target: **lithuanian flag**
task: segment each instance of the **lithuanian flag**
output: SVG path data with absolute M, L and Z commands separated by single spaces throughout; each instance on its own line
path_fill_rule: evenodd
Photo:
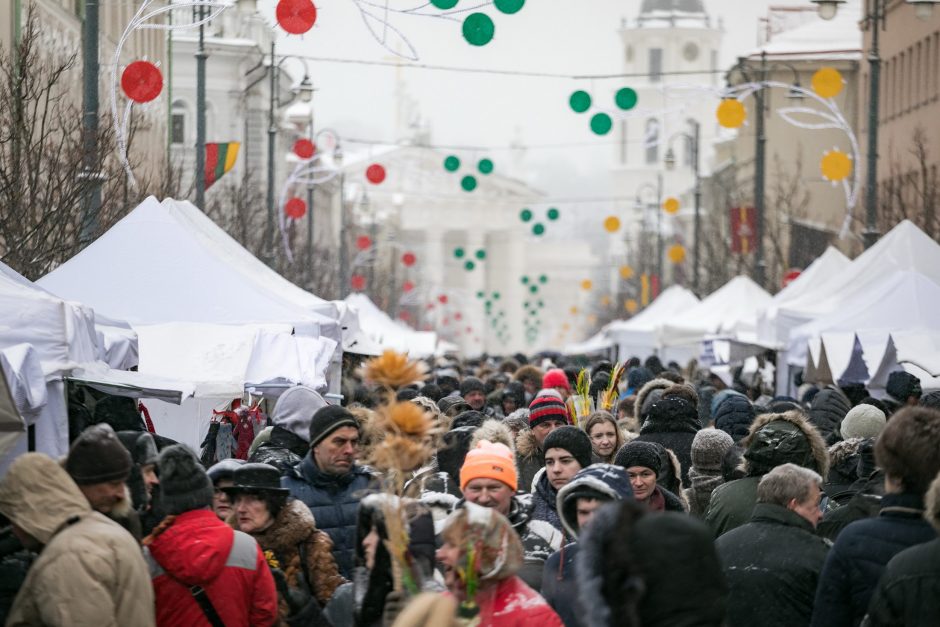
M 205 183 L 206 190 L 213 185 L 217 180 L 232 169 L 236 161 L 240 145 L 240 142 L 229 142 L 225 143 L 206 143 Z

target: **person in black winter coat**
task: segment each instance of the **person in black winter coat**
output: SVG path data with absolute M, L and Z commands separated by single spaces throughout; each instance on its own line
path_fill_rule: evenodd
M 748 435 L 750 427 L 755 417 L 754 407 L 745 395 L 729 392 L 719 402 L 713 415 L 715 427 L 728 433 L 736 443 L 740 441 Z
M 681 466 L 682 481 L 685 485 L 689 484 L 688 472 L 692 465 L 691 454 L 692 442 L 700 427 L 696 407 L 686 399 L 675 396 L 669 396 L 665 396 L 651 406 L 647 419 L 642 425 L 637 441 L 657 442 L 675 454 Z
M 824 540 L 815 535 L 814 529 L 821 516 L 819 509 L 821 496 L 822 478 L 815 472 L 793 464 L 785 464 L 764 475 L 758 487 L 757 502 L 750 522 L 723 535 L 715 543 L 730 588 L 727 622 L 728 627 L 747 627 L 758 625 L 765 627 L 796 627 L 808 625 L 811 618 L 815 589 L 828 547 Z
M 635 500 L 653 511 L 669 511 L 682 512 L 686 511 L 685 503 L 676 495 L 658 483 L 664 462 L 660 452 L 665 450 L 659 443 L 632 441 L 623 446 L 615 457 L 615 464 L 625 469 L 628 473 Z
M 940 539 L 935 539 L 926 543 L 907 548 L 896 555 L 889 561 L 872 597 L 864 624 L 869 627 L 936 627 L 940 614 Z M 928 491 L 925 518 L 940 532 L 940 479 L 934 481 Z
M 824 438 L 828 447 L 843 439 L 840 430 L 841 423 L 851 408 L 851 404 L 842 391 L 835 386 L 831 386 L 821 390 L 814 398 L 809 413 L 809 420 L 817 429 Z
M 873 592 L 889 560 L 906 548 L 934 539 L 937 533 L 923 517 L 925 492 L 940 469 L 940 413 L 922 408 L 907 408 L 893 415 L 875 444 L 876 461 L 885 473 L 885 494 L 881 501 L 881 510 L 878 517 L 854 522 L 841 531 L 826 561 L 817 591 L 812 623 L 814 627 L 847 627 L 861 624 Z
M 560 531 L 564 531 L 557 507 L 557 496 L 561 488 L 565 485 L 581 470 L 591 465 L 591 443 L 586 433 L 577 427 L 565 426 L 551 432 L 544 440 L 543 469 L 538 472 L 533 482 L 532 499 L 533 503 L 532 516 L 533 520 L 544 520 Z

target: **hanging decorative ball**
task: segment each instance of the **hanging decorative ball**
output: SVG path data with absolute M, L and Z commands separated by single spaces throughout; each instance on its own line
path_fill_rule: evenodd
M 493 292 L 492 297 L 494 300 L 498 300 L 502 297 L 501 296 L 500 292 Z
M 628 299 L 625 303 L 625 308 L 628 313 L 634 314 L 638 311 L 639 307 L 638 302 L 634 299 Z
M 570 314 L 573 315 L 577 315 L 579 310 L 577 306 L 572 306 L 570 309 Z
M 405 252 L 402 256 L 401 260 L 403 264 L 407 267 L 413 266 L 416 262 L 416 255 L 411 252 Z
M 529 289 L 530 293 L 534 294 L 538 293 L 539 289 L 538 286 L 533 284 L 534 285 L 530 285 Z
M 522 284 L 528 284 L 530 280 L 528 276 L 522 276 L 521 279 Z
M 604 221 L 603 225 L 605 230 L 610 233 L 614 233 L 618 231 L 621 226 L 621 222 L 619 218 L 615 216 L 608 216 Z
M 532 219 L 533 215 L 532 211 L 528 209 L 523 209 L 520 213 L 520 219 L 524 222 L 528 222 Z
M 483 291 L 479 291 L 475 294 L 478 299 L 482 299 L 485 297 L 485 293 Z
M 462 30 L 465 40 L 472 45 L 477 46 L 483 46 L 490 42 L 494 36 L 495 26 L 491 18 L 483 13 L 473 13 L 467 17 L 463 23 Z
M 456 312 L 454 315 L 454 319 L 458 321 L 462 320 L 462 315 L 460 312 Z
M 467 260 L 464 265 L 466 271 L 472 271 L 475 269 L 475 265 L 474 261 L 470 260 Z
M 537 304 L 538 308 L 544 308 L 544 302 L 541 300 L 539 300 Z
M 746 118 L 746 110 L 744 104 L 736 99 L 731 98 L 729 99 L 723 99 L 716 110 L 716 114 L 719 124 L 723 127 L 732 129 L 741 127 L 744 123 Z
M 597 135 L 606 135 L 612 128 L 612 120 L 608 114 L 604 113 L 597 113 L 591 118 L 590 125 L 591 131 Z
M 445 158 L 444 163 L 444 169 L 450 172 L 454 172 L 458 170 L 460 166 L 460 159 L 456 156 L 452 155 Z
M 533 225 L 532 231 L 534 235 L 539 236 L 543 235 L 545 231 L 545 227 L 541 223 L 537 223 Z
M 544 284 L 548 283 L 548 276 L 544 274 L 543 274 L 539 276 L 539 283 Z
M 605 295 L 601 297 L 600 302 L 601 306 L 606 307 L 610 305 L 611 303 L 611 297 L 607 295 Z
M 476 189 L 477 185 L 477 181 L 475 177 L 471 175 L 465 175 L 461 180 L 461 187 L 464 191 L 471 192 Z
M 812 78 L 812 88 L 821 98 L 832 98 L 838 95 L 843 90 L 844 84 L 843 78 L 839 71 L 831 67 L 823 67 L 816 71 Z
M 634 108 L 638 101 L 638 94 L 633 88 L 625 87 L 617 91 L 615 95 L 615 103 L 617 107 L 623 110 L 629 110 Z
M 313 26 L 317 18 L 317 9 L 311 0 L 280 0 L 277 5 L 276 10 L 276 19 L 281 28 L 290 34 L 300 35 L 309 31 Z
M 294 144 L 293 151 L 300 159 L 310 159 L 315 154 L 315 144 L 309 139 L 302 138 L 297 140 Z
M 301 218 L 305 215 L 307 207 L 305 201 L 299 198 L 295 197 L 289 199 L 285 204 L 285 214 L 290 218 L 296 220 Z
M 358 250 L 363 251 L 368 250 L 372 245 L 372 241 L 370 237 L 364 235 L 357 237 L 355 244 Z
M 409 321 L 411 318 L 411 313 L 406 310 L 404 310 L 399 312 L 398 317 L 403 321 Z
M 675 214 L 679 211 L 680 203 L 678 199 L 674 197 L 667 197 L 663 203 L 663 209 L 666 213 L 671 214 Z
M 134 102 L 142 104 L 152 101 L 158 97 L 162 90 L 163 84 L 162 74 L 156 65 L 147 61 L 135 61 L 127 66 L 122 73 L 121 82 L 122 89 L 128 98 Z
M 437 8 L 443 10 L 448 10 L 453 8 L 457 5 L 459 0 L 431 0 L 431 4 Z
M 833 150 L 825 154 L 820 163 L 820 169 L 823 177 L 834 183 L 845 179 L 852 173 L 852 160 L 847 154 L 837 149 Z
M 449 324 L 449 319 L 450 318 L 446 317 L 442 320 L 441 324 L 445 326 Z
M 526 0 L 494 0 L 494 4 L 497 10 L 505 14 L 514 14 L 523 8 Z
M 467 334 L 471 334 L 473 331 L 473 327 L 471 326 L 467 326 L 465 329 L 465 330 Z
M 483 249 L 478 249 L 475 253 L 475 257 L 479 260 L 483 261 L 486 257 L 486 251 Z
M 492 160 L 485 158 L 478 161 L 478 169 L 482 174 L 487 175 L 493 171 L 494 167 Z
M 561 326 L 564 331 L 568 331 L 571 327 L 569 323 L 565 323 Z
M 365 288 L 366 282 L 365 276 L 357 274 L 353 274 L 350 279 L 350 282 L 352 289 L 357 291 L 361 291 Z
M 445 304 L 446 305 L 448 301 L 448 297 L 446 294 L 442 294 L 438 296 L 438 300 L 441 304 Z
M 590 95 L 586 92 L 582 90 L 579 90 L 572 93 L 569 99 L 569 105 L 571 109 L 577 113 L 585 113 L 591 106 L 592 100 Z
M 546 215 L 549 220 L 554 221 L 558 220 L 560 216 L 560 211 L 556 208 L 551 208 L 547 211 Z
M 405 281 L 402 285 L 402 291 L 406 293 L 411 292 L 415 288 L 415 284 L 411 281 Z
M 593 286 L 593 282 L 589 279 L 584 279 L 581 283 L 580 285 L 582 289 L 586 291 L 590 291 L 591 290 Z
M 381 184 L 386 179 L 386 171 L 383 165 L 377 164 L 371 164 L 366 170 L 366 177 L 369 182 L 375 185 Z
M 683 262 L 686 257 L 686 252 L 685 247 L 680 244 L 674 244 L 667 250 L 667 257 L 672 263 L 677 264 Z
M 619 266 L 619 274 L 622 280 L 628 280 L 632 278 L 635 274 L 634 270 L 631 266 L 627 265 Z
M 434 303 L 428 303 L 426 306 L 426 310 L 428 310 L 429 311 L 434 309 L 435 305 Z

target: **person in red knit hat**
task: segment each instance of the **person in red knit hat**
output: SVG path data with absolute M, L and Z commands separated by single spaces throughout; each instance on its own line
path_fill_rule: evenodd
M 571 393 L 571 386 L 566 374 L 561 368 L 554 368 L 547 371 L 544 376 L 542 382 L 542 389 L 552 389 L 558 392 L 561 396 L 562 400 L 566 400 Z

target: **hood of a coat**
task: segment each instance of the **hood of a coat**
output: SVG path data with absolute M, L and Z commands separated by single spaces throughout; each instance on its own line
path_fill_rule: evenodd
M 826 479 L 829 468 L 828 452 L 823 438 L 802 412 L 791 411 L 780 414 L 764 414 L 757 417 L 752 424 L 748 436 L 740 442 L 745 451 L 745 457 L 748 474 L 753 477 L 764 474 L 774 467 L 787 463 L 793 463 L 814 470 Z
M 545 468 L 543 467 L 535 474 L 531 487 L 531 493 L 536 494 L 553 508 L 555 504 L 558 492 L 550 482 Z
M 861 444 L 865 441 L 860 438 L 853 438 L 837 442 L 828 449 L 830 464 L 829 474 L 826 483 L 841 485 L 850 485 L 859 478 L 858 471 Z
M 640 434 L 657 433 L 696 433 L 701 429 L 696 408 L 688 400 L 677 397 L 670 397 L 654 402 L 650 408 L 646 420 L 641 427 Z
M 660 394 L 665 389 L 674 385 L 673 381 L 661 378 L 655 378 L 644 384 L 637 394 L 636 400 L 634 406 L 634 417 L 641 426 L 644 420 L 644 411 L 649 409 L 648 401 L 651 394 L 658 390 Z
M 217 518 L 211 510 L 201 509 L 186 512 L 178 516 L 168 528 L 154 538 L 148 546 L 151 555 L 168 574 L 188 586 L 206 584 L 218 577 L 227 562 L 234 540 L 235 531 Z
M 18 457 L 9 468 L 0 485 L 0 512 L 43 545 L 48 544 L 57 531 L 70 519 L 83 517 L 92 513 L 89 503 L 64 468 L 49 457 L 40 453 L 27 453 Z
M 841 423 L 851 408 L 851 403 L 842 391 L 834 387 L 827 387 L 819 392 L 814 399 L 809 414 L 809 420 L 817 429 L 823 437 L 828 445 L 832 445 L 842 439 L 841 430 Z
M 317 530 L 311 510 L 299 500 L 290 500 L 281 510 L 275 519 L 274 524 L 267 529 L 257 534 L 251 534 L 264 550 L 272 550 L 276 552 L 288 551 L 305 541 Z
M 321 408 L 327 405 L 326 400 L 313 388 L 301 385 L 289 388 L 280 395 L 271 413 L 271 420 L 275 426 L 278 426 L 292 433 L 305 441 L 309 440 L 310 427 L 313 415 Z
M 737 393 L 733 393 L 725 396 L 718 404 L 713 414 L 715 427 L 729 434 L 736 442 L 745 437 L 755 418 L 755 409 L 747 397 Z
M 577 521 L 577 498 L 593 498 L 611 501 L 628 500 L 633 500 L 633 492 L 626 469 L 612 464 L 598 463 L 583 469 L 576 474 L 569 483 L 558 490 L 556 505 L 562 524 L 567 532 L 572 537 L 576 539 L 580 530 Z

